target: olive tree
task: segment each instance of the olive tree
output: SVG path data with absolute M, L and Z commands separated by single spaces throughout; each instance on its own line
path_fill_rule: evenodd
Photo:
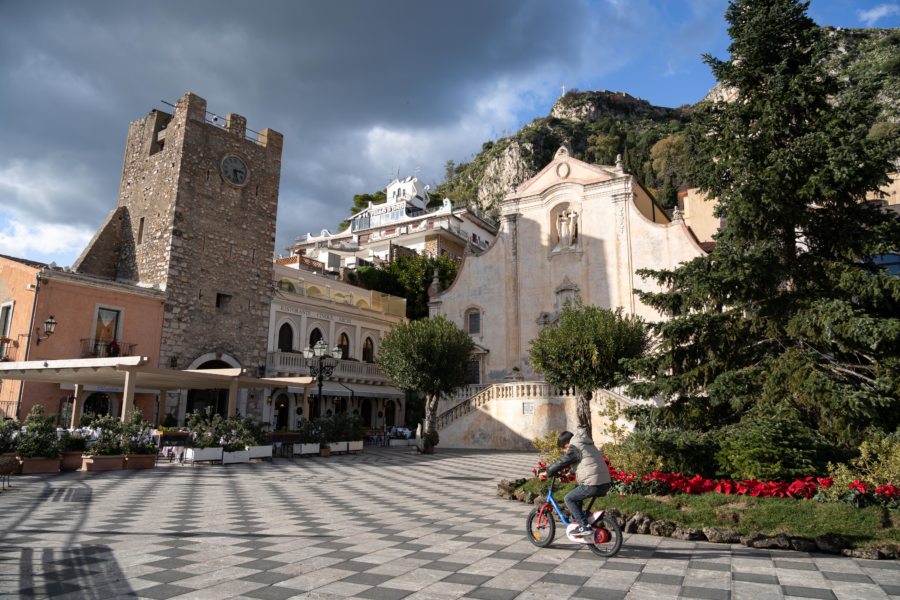
M 441 394 L 449 393 L 466 382 L 466 365 L 475 347 L 470 337 L 453 323 L 442 316 L 434 318 L 424 319 L 401 324 L 393 328 L 382 342 L 377 362 L 387 376 L 401 389 L 421 392 L 426 396 L 423 453 L 431 453 L 439 441 L 436 427 L 437 407 Z
M 579 395 L 577 410 L 579 426 L 591 428 L 590 402 L 596 389 L 612 387 L 622 382 L 630 373 L 625 361 L 642 356 L 648 344 L 648 337 L 643 321 L 638 317 L 622 315 L 621 310 L 612 311 L 594 306 L 585 306 L 578 302 L 574 305 L 566 304 L 556 322 L 544 328 L 530 344 L 530 359 L 534 368 L 544 375 L 547 382 L 560 388 L 575 388 Z

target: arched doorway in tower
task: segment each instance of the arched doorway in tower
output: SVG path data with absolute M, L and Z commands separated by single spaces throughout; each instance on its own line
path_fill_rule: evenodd
M 208 407 L 212 407 L 214 412 L 226 417 L 227 416 L 228 394 L 228 389 L 193 389 L 188 391 L 186 409 L 187 414 L 197 411 L 203 415 Z M 196 368 L 201 370 L 206 369 L 219 369 L 232 368 L 232 365 L 220 360 L 210 360 L 200 365 Z
M 384 408 L 385 417 L 385 421 L 386 427 L 392 427 L 396 425 L 396 411 L 395 402 L 392 400 L 388 400 L 385 404 L 385 410 Z

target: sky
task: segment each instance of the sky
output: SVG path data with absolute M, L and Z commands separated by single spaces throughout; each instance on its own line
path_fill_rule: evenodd
M 701 55 L 727 58 L 726 0 L 270 0 L 263 2 L 158 0 L 0 0 L 0 253 L 71 266 L 109 211 L 116 207 L 128 123 L 192 91 L 206 99 L 211 113 L 245 115 L 250 129 L 271 128 L 284 134 L 276 248 L 281 255 L 298 236 L 335 226 L 349 214 L 353 194 L 376 192 L 397 176 L 414 175 L 432 187 L 441 181 L 446 161 L 469 162 L 487 141 L 510 135 L 535 118 L 545 116 L 564 89 L 624 91 L 657 105 L 673 107 L 698 102 L 715 83 Z M 819 24 L 839 27 L 900 27 L 900 0 L 813 0 L 808 14 Z

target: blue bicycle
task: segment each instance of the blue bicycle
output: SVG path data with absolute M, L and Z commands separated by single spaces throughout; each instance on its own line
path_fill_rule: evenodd
M 548 547 L 553 541 L 556 529 L 554 514 L 567 529 L 567 538 L 574 542 L 587 545 L 595 554 L 608 558 L 617 554 L 623 543 L 623 534 L 620 527 L 613 517 L 602 510 L 593 513 L 589 519 L 591 532 L 583 537 L 573 537 L 568 530 L 576 525 L 567 520 L 559 505 L 553 497 L 553 490 L 556 477 L 551 477 L 547 498 L 543 505 L 531 511 L 526 520 L 526 532 L 531 543 L 542 548 Z M 592 498 L 585 511 L 589 513 L 596 498 Z

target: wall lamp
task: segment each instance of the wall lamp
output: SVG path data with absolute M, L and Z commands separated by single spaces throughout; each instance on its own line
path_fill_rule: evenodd
M 55 319 L 52 315 L 45 320 L 43 324 L 43 328 L 44 336 L 38 335 L 36 339 L 36 344 L 39 345 L 43 341 L 47 340 L 55 331 L 57 325 L 57 321 Z

